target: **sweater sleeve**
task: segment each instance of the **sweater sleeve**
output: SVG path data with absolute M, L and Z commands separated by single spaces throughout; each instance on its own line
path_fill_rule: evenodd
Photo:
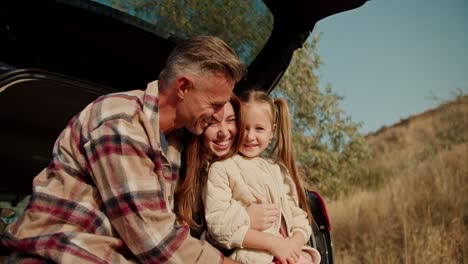
M 216 244 L 227 249 L 236 248 L 241 248 L 245 236 L 250 226 L 250 220 L 246 210 L 240 203 L 233 200 L 231 186 L 230 186 L 228 169 L 218 162 L 212 165 L 209 171 L 208 179 L 204 195 L 205 218 L 206 219 L 209 237 L 214 240 Z M 239 173 L 235 170 L 230 170 L 230 173 Z
M 301 232 L 304 236 L 305 241 L 307 242 L 311 236 L 312 230 L 308 219 L 307 214 L 299 205 L 299 202 L 296 186 L 294 182 L 286 168 L 281 165 L 281 172 L 283 176 L 283 186 L 284 190 L 287 195 L 289 205 L 290 205 L 292 216 L 292 220 L 291 225 L 293 233 L 297 231 Z

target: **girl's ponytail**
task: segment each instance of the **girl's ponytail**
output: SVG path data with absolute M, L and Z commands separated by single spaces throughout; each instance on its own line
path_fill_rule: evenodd
M 276 126 L 276 141 L 274 147 L 272 148 L 272 152 L 277 151 L 276 162 L 280 161 L 286 166 L 296 186 L 300 208 L 307 212 L 309 222 L 312 222 L 311 213 L 307 201 L 304 187 L 301 179 L 298 173 L 295 161 L 295 157 L 293 151 L 291 125 L 289 110 L 286 100 L 282 98 L 277 98 L 273 100 L 273 115 Z

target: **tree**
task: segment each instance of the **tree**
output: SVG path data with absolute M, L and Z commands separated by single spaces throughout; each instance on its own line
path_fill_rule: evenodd
M 291 113 L 293 117 L 293 142 L 298 167 L 308 184 L 317 186 L 323 193 L 330 197 L 336 195 L 345 183 L 349 183 L 356 174 L 360 162 L 368 156 L 367 146 L 363 137 L 358 131 L 360 124 L 355 123 L 337 104 L 344 98 L 334 93 L 329 83 L 322 92 L 318 87 L 319 79 L 315 73 L 321 64 L 321 60 L 317 52 L 318 34 L 306 41 L 302 49 L 296 50 L 290 65 L 272 95 L 283 97 L 288 100 Z
M 322 192 L 330 196 L 336 194 L 343 184 L 352 180 L 354 172 L 359 161 L 366 157 L 367 152 L 363 137 L 358 132 L 359 124 L 354 123 L 339 107 L 338 103 L 342 98 L 334 93 L 328 84 L 322 92 L 318 87 L 319 80 L 315 73 L 321 63 L 320 58 L 317 53 L 317 44 L 320 38 L 316 36 L 304 44 L 303 48 L 296 51 L 288 69 L 272 95 L 284 97 L 288 100 L 294 122 L 293 127 L 293 141 L 299 169 L 308 183 L 319 187 Z M 166 37 L 173 36 L 184 38 L 191 35 L 206 34 L 218 36 L 223 39 L 237 51 L 247 64 L 258 53 L 267 40 L 272 29 L 273 18 L 264 6 L 252 1 L 186 0 L 182 1 L 168 0 L 100 0 L 125 12 L 139 17 L 152 24 L 155 30 Z
M 250 59 L 254 58 L 266 42 L 269 36 L 273 26 L 273 18 L 266 6 L 258 4 L 256 1 L 230 1 L 208 0 L 203 1 L 197 0 L 110 0 L 110 3 L 101 0 L 101 1 L 129 14 L 137 16 L 150 23 L 156 31 L 164 37 L 173 37 L 185 39 L 189 36 L 200 35 L 211 35 L 219 37 L 233 47 L 245 63 L 250 63 Z

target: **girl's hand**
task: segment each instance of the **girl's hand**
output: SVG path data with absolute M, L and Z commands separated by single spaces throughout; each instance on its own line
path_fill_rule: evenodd
M 304 235 L 300 232 L 297 231 L 293 233 L 293 234 L 289 239 L 292 244 L 296 247 L 300 249 L 305 245 Z
M 279 214 L 279 210 L 276 204 L 263 204 L 251 203 L 246 209 L 248 215 L 250 219 L 250 228 L 258 231 L 262 231 L 269 228 L 278 220 Z
M 224 257 L 223 264 L 241 264 L 232 260 L 227 257 Z
M 301 252 L 301 247 L 297 247 L 296 243 L 291 243 L 290 239 L 286 238 L 284 238 L 276 237 L 274 242 L 272 243 L 272 247 L 269 249 L 270 253 L 278 259 L 281 263 L 282 264 L 293 264 L 297 262 L 300 256 Z

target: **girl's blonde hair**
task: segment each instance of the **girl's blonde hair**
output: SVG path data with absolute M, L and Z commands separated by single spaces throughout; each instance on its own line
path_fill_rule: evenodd
M 299 205 L 305 212 L 306 210 L 310 223 L 312 219 L 310 209 L 308 205 L 304 188 L 295 163 L 295 158 L 292 145 L 291 124 L 289 110 L 286 100 L 282 98 L 278 98 L 272 99 L 266 92 L 259 90 L 251 89 L 243 93 L 240 97 L 242 105 L 255 104 L 267 104 L 270 114 L 271 126 L 276 125 L 275 138 L 276 138 L 274 146 L 271 150 L 270 157 L 276 152 L 276 157 L 275 162 L 280 162 L 287 168 L 296 186 L 297 193 L 298 195 Z M 240 148 L 245 131 L 243 119 L 246 115 L 243 107 L 240 116 L 239 139 L 237 146 L 237 150 Z

